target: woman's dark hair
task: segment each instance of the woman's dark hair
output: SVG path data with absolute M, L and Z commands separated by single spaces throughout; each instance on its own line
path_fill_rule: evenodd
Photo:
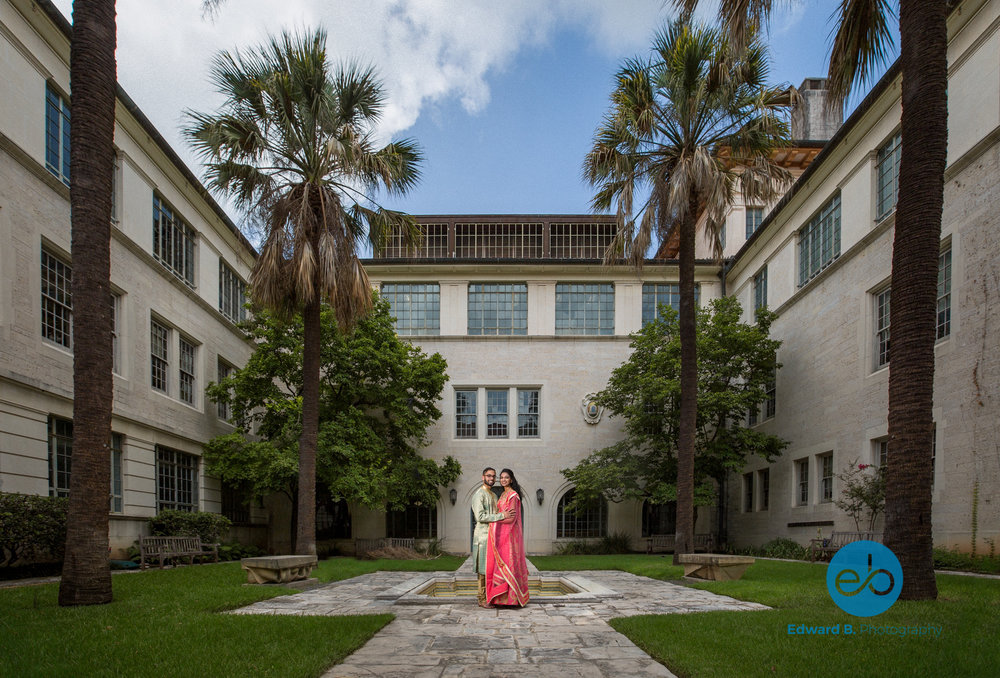
M 518 495 L 521 500 L 524 501 L 524 493 L 521 488 L 514 475 L 513 471 L 508 468 L 505 468 L 500 471 L 500 475 L 507 473 L 510 477 L 511 481 L 510 486 Z

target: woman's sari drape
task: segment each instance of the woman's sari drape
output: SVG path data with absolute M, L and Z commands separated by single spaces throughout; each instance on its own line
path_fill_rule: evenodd
M 503 495 L 498 502 L 498 511 L 504 511 L 510 507 L 514 508 L 514 521 L 510 523 L 490 522 L 487 554 L 486 573 L 487 599 L 491 604 L 524 606 L 528 601 L 528 574 L 523 542 L 523 529 L 521 503 L 517 493 L 511 491 Z

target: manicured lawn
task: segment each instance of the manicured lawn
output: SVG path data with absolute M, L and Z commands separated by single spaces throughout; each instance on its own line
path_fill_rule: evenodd
M 721 612 L 633 617 L 613 620 L 612 625 L 680 677 L 749 676 L 839 676 L 884 678 L 888 676 L 965 676 L 978 678 L 1000 674 L 1000 580 L 947 575 L 938 575 L 939 599 L 933 602 L 897 601 L 889 611 L 869 619 L 850 616 L 835 606 L 825 588 L 825 565 L 758 560 L 738 582 L 702 582 L 693 586 L 744 600 L 760 602 L 776 609 L 757 612 Z M 669 565 L 670 557 L 632 555 L 531 558 L 539 569 L 619 569 L 661 579 L 679 578 L 681 571 Z M 860 634 L 862 624 L 883 629 L 938 626 L 940 637 Z M 788 625 L 840 626 L 841 635 L 789 635 Z M 853 626 L 855 635 L 844 635 L 844 624 Z
M 386 571 L 412 571 L 417 572 L 440 571 L 455 571 L 467 558 L 458 556 L 441 556 L 433 559 L 423 560 L 390 560 L 386 559 L 372 560 L 360 560 L 350 557 L 337 557 L 322 561 L 314 571 L 313 576 L 325 582 L 345 579 L 381 570 Z

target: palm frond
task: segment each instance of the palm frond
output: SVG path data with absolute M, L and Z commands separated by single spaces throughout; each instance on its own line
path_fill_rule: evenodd
M 894 46 L 889 20 L 895 17 L 890 0 L 841 0 L 837 13 L 839 18 L 831 52 L 828 79 L 829 106 L 841 106 L 855 84 L 867 82 L 876 68 L 887 63 Z

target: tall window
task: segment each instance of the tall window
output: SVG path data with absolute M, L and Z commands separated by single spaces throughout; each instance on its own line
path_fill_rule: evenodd
M 49 495 L 55 497 L 65 497 L 69 496 L 73 437 L 73 424 L 71 420 L 50 416 L 48 420 L 49 452 Z
M 55 90 L 51 84 L 46 83 L 46 133 L 45 137 L 46 153 L 46 168 L 66 185 L 70 185 L 70 108 L 69 101 Z
M 153 199 L 153 256 L 168 269 L 190 286 L 194 286 L 194 257 L 195 231 L 179 217 L 158 195 L 154 194 Z
M 121 183 L 122 166 L 120 153 L 115 149 L 113 157 L 112 180 L 112 199 L 111 222 L 114 225 L 119 225 L 121 218 L 121 194 L 122 190 Z
M 776 371 L 775 371 L 766 386 L 766 396 L 763 407 L 765 420 L 772 418 L 776 415 Z
M 220 257 L 219 264 L 219 309 L 221 313 L 235 323 L 246 319 L 246 284 Z
M 745 207 L 746 238 L 749 239 L 753 233 L 757 230 L 763 221 L 764 213 L 764 209 L 761 207 Z
M 753 426 L 757 424 L 759 419 L 759 405 L 748 408 L 747 415 L 747 426 Z
M 193 405 L 195 402 L 195 391 L 196 377 L 195 373 L 196 359 L 196 345 L 185 338 L 180 336 L 179 343 L 179 396 L 182 401 Z
M 764 511 L 769 510 L 769 469 L 762 469 L 757 472 L 758 478 L 758 484 L 760 491 L 759 510 Z
M 888 438 L 880 438 L 872 441 L 873 449 L 872 455 L 874 464 L 880 467 L 885 467 L 887 462 L 888 442 Z
M 231 376 L 234 368 L 219 357 L 217 364 L 217 382 L 221 384 L 223 380 Z M 218 418 L 223 420 L 228 421 L 231 415 L 230 403 L 224 401 L 217 402 L 217 414 Z
M 567 509 L 567 505 L 572 502 L 575 495 L 575 489 L 570 489 L 559 501 L 557 507 L 557 538 L 580 538 L 603 537 L 607 535 L 607 504 L 603 498 L 599 498 L 579 512 L 572 512 Z
M 890 334 L 890 288 L 875 294 L 875 342 L 874 351 L 875 361 L 874 368 L 879 369 L 889 364 Z
M 455 390 L 456 402 L 456 438 L 475 438 L 478 436 L 477 427 L 477 390 Z
M 487 405 L 487 429 L 486 434 L 487 438 L 508 438 L 508 399 L 509 391 L 506 389 L 498 390 L 486 389 Z
M 169 352 L 170 330 L 153 319 L 151 325 L 150 349 L 151 355 L 151 388 L 167 393 L 169 384 L 168 376 L 169 372 Z
M 540 393 L 538 389 L 517 389 L 518 409 L 517 438 L 530 438 L 539 437 L 539 409 Z
M 41 254 L 41 330 L 43 338 L 72 350 L 72 270 L 69 265 L 43 248 Z
M 832 502 L 833 494 L 833 478 L 834 474 L 833 467 L 833 455 L 830 453 L 819 456 L 821 477 L 820 478 L 821 502 Z
M 676 531 L 676 502 L 670 502 L 663 504 L 655 504 L 647 500 L 643 502 L 642 515 L 641 536 L 646 537 L 657 535 L 673 535 Z
M 111 310 L 112 328 L 112 371 L 116 374 L 121 374 L 120 341 L 121 303 L 122 298 L 121 295 L 111 292 L 109 301 Z
M 937 339 L 941 339 L 950 335 L 951 323 L 951 283 L 952 251 L 950 247 L 939 255 L 939 261 L 937 296 L 937 311 L 936 334 Z
M 198 511 L 197 485 L 198 481 L 198 457 L 180 451 L 158 445 L 156 445 L 156 465 L 158 496 L 157 512 L 166 510 Z
M 680 295 L 679 284 L 673 283 L 644 283 L 642 290 L 642 320 L 643 326 L 657 317 L 660 305 L 670 306 L 674 311 L 679 311 L 680 303 Z M 700 301 L 700 286 L 696 284 L 694 290 L 694 299 L 697 306 Z
M 110 503 L 110 512 L 115 513 L 123 513 L 123 435 L 116 433 L 112 433 L 111 442 L 111 480 Z
M 747 513 L 754 511 L 754 474 L 751 472 L 743 474 L 743 487 L 744 493 L 743 500 L 743 511 Z
M 614 313 L 615 309 L 614 286 L 609 283 L 588 283 L 584 284 L 556 283 L 555 331 L 556 335 L 614 335 Z
M 799 286 L 803 286 L 840 256 L 841 250 L 840 213 L 840 197 L 839 193 L 829 200 L 799 233 Z
M 901 134 L 897 132 L 894 136 L 887 141 L 877 152 L 876 167 L 876 221 L 880 221 L 890 214 L 895 208 L 898 195 L 898 180 L 901 155 Z
M 396 331 L 398 335 L 440 335 L 440 286 L 436 283 L 382 283 L 381 288 L 381 296 L 389 302 L 391 315 L 396 319 Z
M 808 457 L 795 462 L 796 472 L 796 505 L 806 505 L 809 501 L 809 462 Z
M 753 280 L 754 300 L 754 312 L 767 308 L 767 267 L 765 266 L 755 275 Z
M 428 507 L 411 505 L 402 511 L 387 511 L 386 516 L 386 536 L 392 538 L 434 539 L 437 535 L 437 512 L 436 507 Z
M 471 283 L 468 290 L 468 335 L 525 335 L 527 331 L 527 288 L 525 284 Z

